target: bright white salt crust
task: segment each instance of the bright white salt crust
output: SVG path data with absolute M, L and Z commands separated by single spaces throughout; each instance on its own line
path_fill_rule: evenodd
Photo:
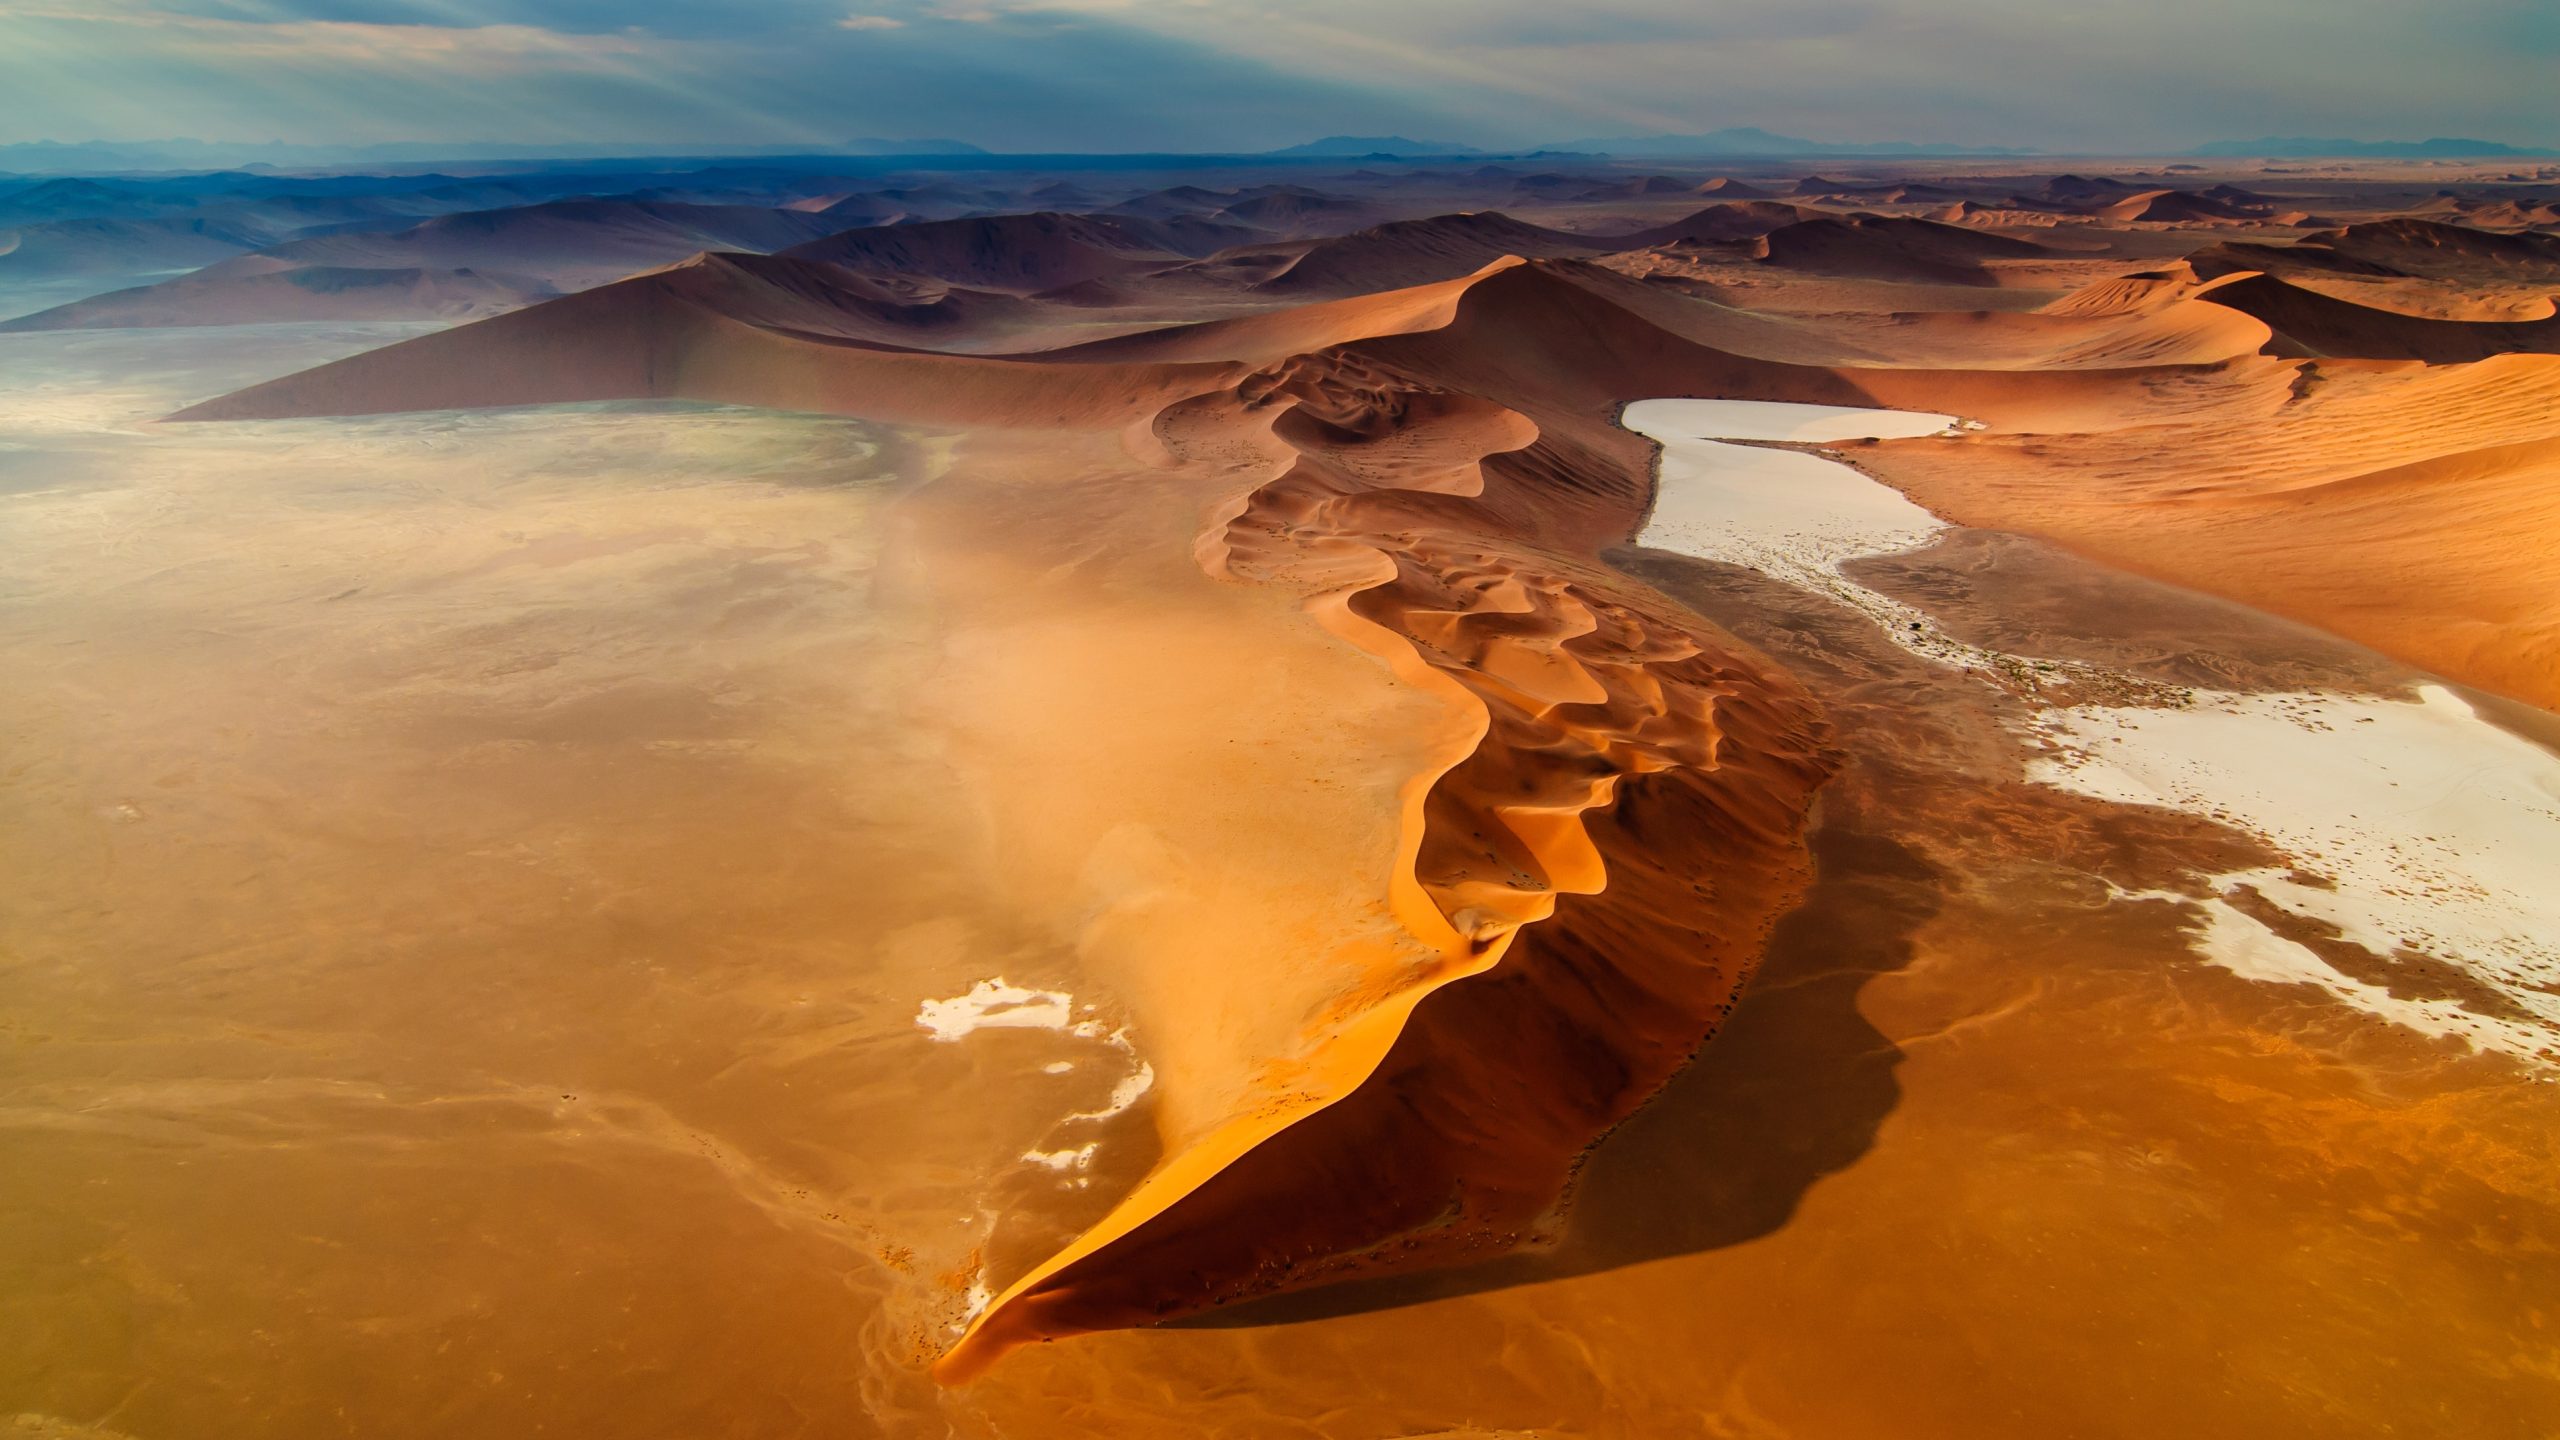
M 2550 1052 L 2560 1031 L 2560 757 L 2483 721 L 2452 691 L 2430 684 L 2415 703 L 2321 694 L 2239 695 L 2200 693 L 2189 709 L 2083 707 L 2046 712 L 2041 725 L 2064 749 L 2030 763 L 2030 778 L 2103 799 L 2210 815 L 2263 837 L 2334 888 L 2305 884 L 2281 870 L 2244 871 L 2214 879 L 2224 896 L 2249 887 L 2287 912 L 2324 923 L 2377 957 L 2405 950 L 2449 961 L 2535 1019 L 2480 1015 L 2449 998 L 2398 998 L 2382 987 L 2340 974 L 2312 951 L 2221 901 L 2208 902 L 2207 934 L 2231 967 L 2255 978 L 2317 985 L 2348 1002 L 2421 1030 L 2523 1055 Z
M 1952 416 L 1757 402 L 1670 399 L 1638 401 L 1626 407 L 1623 424 L 1664 444 L 1656 503 L 1638 543 L 1750 566 L 1793 581 L 1853 557 L 1915 548 L 1944 526 L 1926 510 L 1847 466 L 1809 453 L 1727 443 L 1731 440 L 1817 443 L 1863 437 L 1900 438 L 1952 433 L 1960 423 Z
M 2426 686 L 2415 703 L 2319 693 L 2265 695 L 2183 692 L 2173 708 L 2082 706 L 2043 710 L 2035 728 L 2055 748 L 2029 762 L 2032 780 L 2111 801 L 2175 808 L 2253 832 L 2289 855 L 2295 867 L 2212 876 L 2212 897 L 2155 895 L 2197 907 L 2200 949 L 2214 962 L 2255 981 L 2312 985 L 2375 1016 L 2525 1058 L 2560 1058 L 2560 756 L 2486 723 L 2447 688 Z M 2035 664 L 1947 641 L 1923 615 L 1847 580 L 1838 567 L 1853 557 L 1915 549 L 1944 526 L 1900 494 L 1822 456 L 1725 443 L 1736 439 L 1804 443 L 1959 434 L 1950 416 L 1682 398 L 1630 404 L 1623 423 L 1664 446 L 1655 510 L 1638 543 L 1735 564 L 1833 597 L 1868 615 L 1905 648 L 1950 663 Z M 2448 963 L 2509 1002 L 2507 1015 L 2485 1015 L 2411 977 L 2402 994 L 2348 975 L 2231 902 L 2246 890 L 2383 958 L 2406 950 Z
M 1154 1085 L 1153 1067 L 1137 1055 L 1125 1029 L 1107 1029 L 1098 1018 L 1075 1019 L 1076 1004 L 1069 992 L 1033 989 L 1013 984 L 1000 976 L 978 982 L 962 996 L 921 1002 L 915 1022 L 934 1042 L 955 1043 L 978 1031 L 994 1029 L 1044 1029 L 1098 1042 L 1118 1051 L 1128 1068 L 1101 1109 L 1068 1114 L 1062 1123 L 1090 1123 L 1108 1120 L 1130 1109 Z M 1055 1172 L 1078 1172 L 1088 1168 L 1098 1148 L 1098 1141 L 1056 1150 L 1026 1150 L 1021 1158 Z M 1075 1066 L 1065 1061 L 1042 1066 L 1044 1074 L 1070 1074 Z
M 965 995 L 942 1000 L 926 1000 L 920 1007 L 915 1022 L 937 1041 L 954 1042 L 980 1029 L 1011 1028 L 1070 1029 L 1072 999 L 1066 992 L 1033 990 L 1015 985 L 999 977 L 979 982 Z

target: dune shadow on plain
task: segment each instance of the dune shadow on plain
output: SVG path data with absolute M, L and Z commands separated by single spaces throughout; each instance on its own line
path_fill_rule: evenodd
M 1333 1318 L 1586 1274 L 1741 1244 L 1783 1228 L 1813 1184 L 1864 1156 L 1901 1094 L 1895 1072 L 1903 1054 L 1860 1014 L 1856 1000 L 1866 984 L 1911 962 L 1914 932 L 1940 910 L 1947 874 L 1898 840 L 1840 821 L 1823 821 L 1808 836 L 1817 874 L 1804 899 L 1774 930 L 1763 965 L 1725 1026 L 1655 1098 L 1593 1148 L 1580 1174 L 1562 1240 L 1465 1269 L 1382 1277 L 1275 1296 L 1169 1323 L 1171 1328 L 1244 1328 Z

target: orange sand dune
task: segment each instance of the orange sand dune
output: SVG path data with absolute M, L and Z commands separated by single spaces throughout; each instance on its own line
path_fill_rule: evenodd
M 2306 243 L 2277 244 L 2251 241 L 2235 241 L 2197 249 L 2185 261 L 2197 276 L 2208 278 L 2249 271 L 2261 271 L 2291 277 L 2306 274 L 2392 278 L 2406 278 L 2409 273 L 2381 263 L 2348 255 L 2324 244 Z
M 2203 283 L 2199 270 L 2191 262 L 2094 281 L 2038 308 L 2041 314 L 2096 317 L 2129 315 L 2175 302 L 2193 294 Z
M 938 282 L 866 274 L 823 263 L 744 253 L 701 254 L 662 273 L 659 284 L 695 305 L 734 320 L 783 333 L 887 345 L 950 348 L 1036 326 L 1048 312 L 1037 303 L 999 292 L 973 290 Z
M 1303 246 L 1255 284 L 1269 294 L 1299 298 L 1365 293 L 1435 282 L 1471 273 L 1509 255 L 1543 257 L 1597 253 L 1609 247 L 1592 239 L 1527 224 L 1494 211 L 1394 222 Z
M 2550 444 L 2560 436 L 2560 356 L 2513 354 L 2431 369 L 2360 362 L 2285 362 L 2255 403 L 2227 404 L 2125 430 L 1980 435 L 1952 448 L 1887 443 L 1861 455 L 1861 463 L 1951 520 L 2042 534 L 2107 562 L 2313 624 L 2452 677 L 2548 708 L 2560 708 L 2560 593 L 2547 578 L 2560 557 L 2560 488 L 2554 485 Z
M 1927 218 L 1943 223 L 1990 229 L 2009 227 L 2049 228 L 2060 224 L 2066 217 L 2049 211 L 2024 205 L 1988 205 L 1969 200 L 1956 202 L 1930 214 Z
M 2272 332 L 2269 353 L 2293 357 L 2422 361 L 2437 364 L 2465 362 L 2518 351 L 2560 352 L 2560 319 L 2503 322 L 2433 319 L 2365 306 L 2292 284 L 2271 275 L 2243 273 L 2210 284 L 2197 292 L 2200 301 L 2258 319 Z
M 1038 352 L 1038 358 L 1051 361 L 1143 361 L 1166 362 L 1237 361 L 1258 365 L 1357 339 L 1445 325 L 1478 275 L 1373 294 L 1295 306 L 1242 317 L 1151 329 L 1128 335 Z
M 2132 369 L 2155 366 L 2211 364 L 2262 349 L 2269 339 L 2268 327 L 2216 306 L 2191 302 L 2174 302 L 2104 322 L 2085 317 L 2038 313 L 1994 312 L 1898 314 L 1885 318 L 1879 340 L 1901 365 L 1958 368 L 2053 370 Z
M 1478 277 L 1446 324 L 1291 360 L 1161 416 L 1157 433 L 1176 455 L 1259 411 L 1300 458 L 1203 538 L 1204 561 L 1226 574 L 1307 588 L 1317 617 L 1402 669 L 1418 663 L 1486 711 L 1487 739 L 1426 797 L 1412 874 L 1447 937 L 1442 965 L 1335 1018 L 1333 1035 L 1285 1071 L 1288 1093 L 1177 1150 L 1100 1226 L 1008 1287 L 939 1369 L 963 1381 L 1021 1342 L 1156 1321 L 1242 1298 L 1357 1275 L 1481 1258 L 1535 1238 L 1554 1215 L 1580 1152 L 1657 1088 L 1716 1025 L 1804 871 L 1793 837 L 1823 771 L 1811 709 L 1720 633 L 1662 616 L 1664 603 L 1587 558 L 1631 529 L 1645 504 L 1644 447 L 1608 424 L 1612 395 L 1646 384 L 1726 386 L 1745 366 L 1647 327 L 1552 270 L 1513 265 Z M 1547 931 L 1560 895 L 1605 895 L 1592 923 Z M 1711 855 L 1720 880 L 1703 896 L 1690 882 Z M 1838 382 L 1805 373 L 1792 382 L 1836 394 Z
M 2150 275 L 2094 284 L 2034 311 L 1957 310 L 1866 312 L 1778 316 L 1654 286 L 1625 285 L 1608 291 L 1614 302 L 1693 340 L 1742 354 L 1806 365 L 1904 369 L 2035 370 L 2132 369 L 2157 366 L 2210 364 L 2259 351 L 2269 342 L 2268 328 L 2238 314 L 2188 298 L 2200 287 L 2190 279 Z
M 2117 224 L 2148 223 L 2190 224 L 2252 219 L 2252 210 L 2211 196 L 2172 189 L 2140 192 L 2094 210 L 2095 216 Z
M 2074 174 L 2063 174 L 2046 181 L 2040 188 L 2047 197 L 2063 202 L 2085 204 L 2093 203 L 2112 204 L 2136 192 L 2138 187 L 2108 176 L 2085 177 Z
M 1773 266 L 1821 273 L 1901 281 L 1990 285 L 1998 282 L 1982 265 L 1988 260 L 2051 257 L 2051 251 L 2030 241 L 1908 217 L 1861 215 L 1808 220 L 1770 231 L 1759 240 L 1756 254 Z
M 2136 281 L 2140 302 L 2109 294 L 2081 309 L 2045 313 L 1960 311 L 1780 316 L 1707 301 L 1591 265 L 1557 261 L 1548 268 L 1663 331 L 1737 358 L 1736 371 L 1716 393 L 1735 398 L 1770 398 L 1950 411 L 2014 428 L 2111 430 L 2211 412 L 2225 405 L 2257 407 L 2279 404 L 2289 369 L 2258 354 L 2266 328 L 2232 312 L 2183 300 L 2179 286 Z
M 1830 213 L 1808 206 L 1765 200 L 1749 200 L 1713 205 L 1668 224 L 1613 238 L 1608 244 L 1614 249 L 1629 249 L 1686 242 L 1722 242 L 1757 239 L 1779 228 L 1805 221 L 1823 218 Z
M 2322 247 L 2347 258 L 2392 267 L 2406 273 L 2454 279 L 2512 278 L 2560 281 L 2560 237 L 2535 233 L 2504 234 L 2415 218 L 2400 218 L 2352 225 L 2302 236 L 2301 245 Z

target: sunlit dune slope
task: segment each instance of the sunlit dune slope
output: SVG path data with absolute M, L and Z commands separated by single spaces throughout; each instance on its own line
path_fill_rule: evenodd
M 2118 223 L 2205 223 L 2246 219 L 2252 214 L 2251 209 L 2213 196 L 2172 189 L 2139 192 L 2093 211 L 2098 217 Z
M 1392 222 L 1338 237 L 1265 250 L 1254 249 L 1216 258 L 1215 267 L 1242 275 L 1258 264 L 1264 270 L 1252 282 L 1260 291 L 1293 299 L 1362 294 L 1456 278 L 1507 256 L 1546 257 L 1594 254 L 1613 247 L 1588 237 L 1546 229 L 1491 211 Z
M 2560 707 L 2560 591 L 2548 578 L 2560 555 L 2560 486 L 2555 486 L 2550 447 L 2560 436 L 2560 356 L 2507 353 L 2461 366 L 2342 361 L 2278 362 L 2272 376 L 2244 364 L 2198 382 L 2189 408 L 2158 407 L 2154 424 L 2100 430 L 2017 415 L 2018 432 L 1980 435 L 1952 448 L 1888 442 L 1859 462 L 1957 522 L 2040 533 L 2108 562 L 2314 624 L 2435 671 L 2548 708 Z
M 1689 241 L 1718 242 L 1755 239 L 1786 226 L 1822 218 L 1828 213 L 1812 207 L 1765 200 L 1715 204 L 1673 222 L 1621 236 L 1611 242 L 1612 248 L 1627 249 Z
M 1819 273 L 1907 281 L 1989 285 L 1997 282 L 1983 264 L 1998 259 L 2032 259 L 2052 253 L 2031 241 L 1908 217 L 1857 215 L 1809 219 L 1768 231 L 1759 241 L 1757 252 L 1770 265 Z
M 2421 361 L 2438 364 L 2465 362 L 2518 351 L 2560 352 L 2560 319 L 2503 322 L 2435 319 L 2361 305 L 2297 286 L 2269 274 L 2235 274 L 2198 292 L 2200 299 L 2262 321 L 2271 331 L 2270 353 L 2289 356 Z
M 2351 225 L 2302 237 L 2302 247 L 2317 247 L 2369 265 L 2386 266 L 2404 273 L 2455 279 L 2477 279 L 2489 275 L 2508 275 L 2560 282 L 2560 236 L 2535 233 L 2503 234 L 2421 218 L 2403 217 Z
M 1771 925 L 1804 880 L 1796 831 L 1826 767 L 1810 705 L 1754 656 L 1591 558 L 1626 535 L 1647 502 L 1646 447 L 1609 424 L 1614 396 L 1647 384 L 1720 388 L 1745 383 L 1746 364 L 1655 330 L 1553 270 L 1513 265 L 1477 278 L 1448 324 L 1297 357 L 1162 416 L 1157 433 L 1177 453 L 1257 414 L 1299 457 L 1203 538 L 1203 560 L 1223 574 L 1309 588 L 1316 615 L 1399 666 L 1422 665 L 1485 711 L 1487 739 L 1425 798 L 1411 876 L 1446 930 L 1442 967 L 1371 1003 L 1289 1069 L 1291 1091 L 1191 1142 L 1083 1239 L 1010 1286 L 941 1368 L 959 1380 L 1026 1340 L 1150 1322 L 1242 1298 L 1357 1275 L 1481 1258 L 1536 1238 L 1553 1224 L 1577 1155 L 1663 1082 L 1722 1018 Z M 1779 393 L 1845 394 L 1835 378 L 1781 369 L 1761 380 Z

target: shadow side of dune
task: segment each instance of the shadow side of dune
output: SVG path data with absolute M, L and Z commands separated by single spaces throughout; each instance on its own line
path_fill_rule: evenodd
M 1654 1098 L 1594 1147 L 1576 1178 L 1571 1225 L 1553 1247 L 1526 1250 L 1468 1267 L 1386 1276 L 1283 1294 L 1169 1322 L 1173 1328 L 1250 1328 L 1331 1319 L 1580 1276 L 1743 1244 L 1783 1229 L 1813 1184 L 1858 1162 L 1901 1097 L 1895 1073 L 1903 1054 L 1860 1014 L 1857 998 L 1871 980 L 1901 970 L 1913 957 L 1912 935 L 1939 910 L 1946 874 L 1896 839 L 1826 820 L 1810 833 L 1817 878 L 1798 907 L 1776 926 L 1762 965 L 1724 1026 Z M 1568 901 L 1550 925 L 1570 931 L 1579 905 Z

